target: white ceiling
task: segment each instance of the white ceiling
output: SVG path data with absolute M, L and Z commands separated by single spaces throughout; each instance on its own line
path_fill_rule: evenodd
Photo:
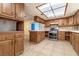
M 26 3 L 25 5 L 26 17 L 28 19 L 33 19 L 33 17 L 37 15 L 38 16 L 46 20 L 52 19 L 56 19 L 54 17 L 48 18 L 39 11 L 39 10 L 35 7 L 40 5 L 44 3 Z M 67 10 L 66 11 L 66 15 L 64 17 L 70 16 L 74 14 L 79 8 L 79 3 L 68 3 Z M 62 17 L 57 17 L 60 18 Z M 41 14 L 42 14 L 42 15 L 41 16 Z

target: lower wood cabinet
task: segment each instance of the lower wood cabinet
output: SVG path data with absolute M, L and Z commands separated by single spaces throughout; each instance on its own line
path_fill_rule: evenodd
M 58 40 L 65 40 L 65 31 L 59 31 L 58 34 Z
M 75 41 L 76 37 L 75 39 L 75 34 L 76 33 L 72 32 L 70 37 L 70 41 L 73 47 L 74 49 L 75 47 Z
M 13 40 L 8 40 L 0 42 L 0 56 L 13 56 L 14 54 L 14 47 Z
M 45 31 L 30 31 L 30 42 L 38 43 L 45 39 Z
M 21 31 L 21 33 L 16 32 L 18 33 L 15 33 L 15 55 L 21 55 L 19 54 L 23 53 L 24 49 L 24 35 Z
M 23 53 L 24 49 L 24 39 L 23 32 L 0 32 L 0 56 L 11 56 L 18 55 L 22 53 Z M 17 35 L 17 33 L 18 33 L 18 34 Z
M 79 56 L 79 33 L 72 32 L 71 34 L 71 38 L 70 41 L 74 49 Z
M 75 33 L 75 39 L 74 39 L 75 41 L 74 46 L 76 47 L 74 48 L 77 54 L 79 55 L 79 33 Z

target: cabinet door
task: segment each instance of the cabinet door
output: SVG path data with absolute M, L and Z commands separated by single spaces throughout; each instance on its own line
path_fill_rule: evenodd
M 59 24 L 58 22 L 59 26 L 62 26 L 62 19 L 59 19 Z
M 74 25 L 78 24 L 77 23 L 77 16 L 75 14 L 73 17 L 74 21 Z
M 14 54 L 14 46 L 13 42 L 14 44 L 13 40 L 8 40 L 0 42 L 0 56 L 13 56 Z
M 77 23 L 78 25 L 79 23 L 79 13 L 78 11 L 76 15 Z
M 73 16 L 69 17 L 69 25 L 74 25 L 73 18 Z
M 15 55 L 19 55 L 19 54 L 23 53 L 24 49 L 24 38 L 22 37 L 16 37 L 15 42 Z
M 15 4 L 9 3 L 1 3 L 0 6 L 0 14 L 6 18 L 15 18 Z
M 65 24 L 65 19 L 59 19 L 59 26 L 64 26 Z
M 65 40 L 65 32 L 63 31 L 59 31 L 58 34 L 58 39 L 61 40 Z
M 49 21 L 45 21 L 45 25 L 46 27 L 50 27 L 50 25 Z
M 24 20 L 25 13 L 24 12 L 24 4 L 20 3 L 17 3 L 16 6 L 16 19 L 23 20 Z
M 79 56 L 79 33 L 75 33 L 75 50 Z

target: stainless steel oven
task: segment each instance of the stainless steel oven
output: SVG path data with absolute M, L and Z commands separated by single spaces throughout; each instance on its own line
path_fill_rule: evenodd
M 52 40 L 57 40 L 58 33 L 58 29 L 52 28 L 51 28 L 49 32 L 49 38 L 52 38 Z

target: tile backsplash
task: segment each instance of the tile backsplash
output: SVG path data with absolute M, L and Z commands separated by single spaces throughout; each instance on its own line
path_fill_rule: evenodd
M 16 22 L 14 21 L 10 21 L 6 19 L 7 20 L 0 19 L 0 29 L 1 33 L 3 31 L 16 31 Z
M 79 30 L 79 26 L 70 26 L 68 27 L 59 27 L 59 30 Z

